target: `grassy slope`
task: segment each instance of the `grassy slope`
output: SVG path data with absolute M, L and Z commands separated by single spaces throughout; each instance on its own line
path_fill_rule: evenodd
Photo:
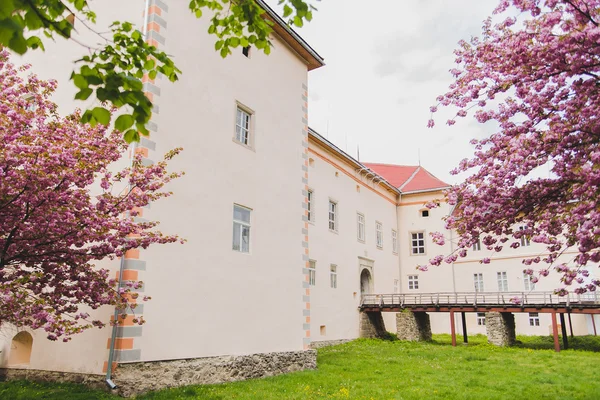
M 487 345 L 485 336 L 470 337 L 470 345 L 451 348 L 449 335 L 435 335 L 434 343 L 412 343 L 393 341 L 359 340 L 351 343 L 318 350 L 319 371 L 308 371 L 276 377 L 221 385 L 197 386 L 165 390 L 142 396 L 143 399 L 202 399 L 206 400 L 231 399 L 420 399 L 600 399 L 600 381 L 597 376 L 600 346 L 600 337 L 574 338 L 573 347 L 585 350 L 570 350 L 555 354 L 551 338 L 518 337 L 524 342 L 516 348 L 499 348 Z M 101 392 L 90 391 L 76 385 L 35 384 L 24 382 L 0 384 L 0 399 L 103 399 L 114 398 Z

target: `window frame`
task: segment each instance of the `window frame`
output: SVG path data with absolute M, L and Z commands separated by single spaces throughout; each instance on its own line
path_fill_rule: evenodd
M 333 289 L 337 289 L 337 265 L 335 264 L 330 264 L 330 287 Z
M 414 231 L 409 233 L 410 245 L 410 255 L 413 256 L 422 256 L 427 254 L 426 249 L 426 235 L 425 231 Z M 417 241 L 417 245 L 419 240 L 422 240 L 423 242 L 422 246 L 420 246 L 414 247 L 414 243 L 415 239 Z M 424 252 L 419 252 L 415 253 L 414 251 L 415 247 L 417 250 L 422 247 L 423 251 Z M 423 239 L 419 239 L 418 235 L 421 234 Z M 416 239 L 413 238 L 413 235 L 417 235 Z
M 316 261 L 314 260 L 309 260 L 308 272 L 309 282 L 309 286 L 316 286 Z
M 379 249 L 383 249 L 383 225 L 380 221 L 376 221 L 375 223 L 376 233 L 376 247 Z
M 232 247 L 232 251 L 236 251 L 241 253 L 250 254 L 251 250 L 251 244 L 250 240 L 252 227 L 252 209 L 248 207 L 240 205 L 241 204 L 234 203 L 233 208 L 233 216 L 232 220 L 233 224 Z M 248 222 L 240 219 L 236 219 L 236 208 L 248 211 Z M 248 238 L 247 251 L 243 251 L 243 230 L 245 226 L 248 232 L 247 236 Z M 237 250 L 235 247 L 235 235 L 238 228 L 239 230 L 239 241 Z
M 535 290 L 535 282 L 534 284 L 531 280 L 532 277 L 524 272 L 523 273 L 523 282 L 524 290 L 527 291 L 531 291 Z
M 314 224 L 315 217 L 314 206 L 314 190 L 312 189 L 308 189 L 307 192 L 307 218 L 308 222 Z
M 417 274 L 407 275 L 408 290 L 418 290 L 419 288 L 419 275 Z
M 392 250 L 393 254 L 398 254 L 398 234 L 397 230 L 393 229 L 391 230 L 392 244 Z
M 255 140 L 255 112 L 250 108 L 246 106 L 238 101 L 236 101 L 235 115 L 234 124 L 234 132 L 232 140 L 236 143 L 244 147 L 254 150 Z M 245 128 L 241 125 L 239 125 L 238 112 L 245 113 L 248 117 L 247 128 Z M 247 138 L 246 143 L 238 138 L 238 127 L 246 130 Z
M 474 288 L 476 293 L 484 292 L 484 284 L 483 273 L 475 273 L 473 274 L 474 284 Z
M 477 312 L 476 315 L 476 321 L 478 326 L 484 326 L 486 325 L 485 321 L 486 323 L 485 313 Z
M 477 242 L 472 245 L 472 250 L 475 251 L 481 251 L 481 243 L 480 239 L 477 239 Z
M 339 228 L 338 217 L 338 202 L 330 198 L 329 200 L 328 207 L 328 227 L 331 232 L 338 233 Z M 331 206 L 332 206 L 333 204 L 333 212 Z M 333 215 L 333 220 L 332 218 Z M 332 227 L 333 224 L 333 229 Z
M 498 273 L 497 271 L 497 276 L 498 292 L 507 292 L 509 291 L 508 280 L 507 272 L 505 271 L 499 271 Z
M 366 220 L 364 214 L 357 212 L 357 240 L 362 243 L 365 243 L 366 239 Z M 362 229 L 362 239 L 361 236 L 361 227 Z M 362 218 L 362 223 L 361 221 Z
M 529 238 L 524 235 L 520 237 L 520 246 L 523 247 L 527 247 L 531 245 L 531 242 Z M 526 229 L 526 227 L 524 226 L 519 226 L 519 230 L 522 231 Z
M 530 326 L 539 327 L 540 325 L 540 320 L 539 313 L 528 313 L 529 324 Z

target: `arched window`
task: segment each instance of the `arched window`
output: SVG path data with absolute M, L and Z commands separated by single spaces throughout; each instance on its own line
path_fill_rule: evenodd
M 33 338 L 30 333 L 23 331 L 16 334 L 12 339 L 8 362 L 8 366 L 12 366 L 29 365 L 30 361 L 33 341 Z

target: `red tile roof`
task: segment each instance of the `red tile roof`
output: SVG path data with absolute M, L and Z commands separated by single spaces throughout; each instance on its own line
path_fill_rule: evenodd
M 411 192 L 426 191 L 445 188 L 449 187 L 450 185 L 438 179 L 421 166 L 416 166 L 396 165 L 376 163 L 363 163 L 364 165 L 383 177 L 391 184 L 398 188 L 402 192 Z

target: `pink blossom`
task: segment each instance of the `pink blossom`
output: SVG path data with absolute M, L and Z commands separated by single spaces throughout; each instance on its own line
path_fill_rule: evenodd
M 95 309 L 108 304 L 125 310 L 128 296 L 136 296 L 132 288 L 140 288 L 141 282 L 118 288 L 107 270 L 95 268 L 94 261 L 116 258 L 127 250 L 180 241 L 176 235 L 165 235 L 156 230 L 157 221 L 139 221 L 127 216 L 128 209 L 145 207 L 156 200 L 170 196 L 170 192 L 163 190 L 164 185 L 182 174 L 167 171 L 167 161 L 179 153 L 180 148 L 167 153 L 164 160 L 144 167 L 140 156 L 136 156 L 131 166 L 113 174 L 109 172 L 126 153 L 127 146 L 119 132 L 110 131 L 100 124 L 94 128 L 79 123 L 79 111 L 65 117 L 59 116 L 56 105 L 50 99 L 57 86 L 54 81 L 42 81 L 33 74 L 24 79 L 20 69 L 9 62 L 7 51 L 0 51 L 0 218 L 0 321 L 46 331 L 48 340 L 69 340 L 71 336 L 90 328 L 105 326 L 107 321 L 88 321 L 89 313 L 81 311 L 81 307 Z M 90 189 L 97 181 L 102 191 L 95 195 Z M 131 190 L 123 190 L 130 183 Z

